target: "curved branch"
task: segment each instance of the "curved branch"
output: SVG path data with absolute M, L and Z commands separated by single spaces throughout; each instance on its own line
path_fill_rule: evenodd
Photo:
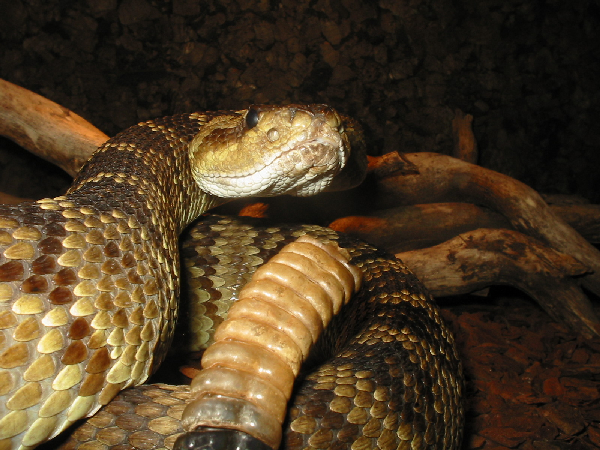
M 378 207 L 382 208 L 401 205 L 422 203 L 425 198 L 429 202 L 463 201 L 484 205 L 504 215 L 515 229 L 536 238 L 561 252 L 575 257 L 589 268 L 591 272 L 582 278 L 583 285 L 600 296 L 600 252 L 555 214 L 536 191 L 509 176 L 444 155 L 433 153 L 413 153 L 403 155 L 418 168 L 420 174 L 392 176 L 378 180 L 379 199 Z
M 4 80 L 0 79 L 0 134 L 9 138 L 24 148 L 60 167 L 72 176 L 76 175 L 80 167 L 99 146 L 108 139 L 106 135 L 78 115 L 63 107 L 39 95 Z
M 465 114 L 461 109 L 455 109 L 455 116 L 452 122 L 453 139 L 454 143 L 453 156 L 464 161 L 475 164 L 477 163 L 478 157 L 477 143 L 472 128 L 473 116 L 470 114 Z
M 573 278 L 585 274 L 587 268 L 574 258 L 551 249 L 533 238 L 512 230 L 498 229 L 479 229 L 465 233 L 436 246 L 397 254 L 431 292 L 435 296 L 457 295 L 476 291 L 491 285 L 511 285 L 530 295 L 555 320 L 565 322 L 573 329 L 589 337 L 600 335 L 600 324 L 586 296 Z
M 394 253 L 412 250 L 438 244 L 461 233 L 479 228 L 511 228 L 509 221 L 503 216 L 487 208 L 468 203 L 434 203 L 400 206 L 383 210 L 368 211 L 368 215 L 341 217 L 330 223 L 329 227 L 340 232 L 348 233 Z M 550 208 L 589 242 L 594 243 L 600 242 L 600 205 L 589 204 L 559 205 L 549 204 Z
M 27 201 L 31 201 L 31 199 L 30 199 L 19 197 L 9 194 L 2 192 L 0 192 L 0 204 L 18 204 Z
M 422 248 L 438 244 L 454 237 L 461 233 L 480 228 L 510 228 L 510 224 L 502 215 L 469 203 L 436 203 L 401 206 L 384 210 L 371 211 L 369 216 L 348 216 L 337 219 L 328 226 L 337 231 L 350 234 L 394 253 Z

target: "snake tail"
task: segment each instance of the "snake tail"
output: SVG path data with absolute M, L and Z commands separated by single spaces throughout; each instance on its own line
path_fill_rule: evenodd
M 239 299 L 229 310 L 227 319 L 219 325 L 214 336 L 214 342 L 205 352 L 202 359 L 203 370 L 194 378 L 191 389 L 196 398 L 185 408 L 182 419 L 185 428 L 192 430 L 205 427 L 204 432 L 213 434 L 212 427 L 229 428 L 244 432 L 275 449 L 279 448 L 282 437 L 282 428 L 293 386 L 302 365 L 320 334 L 360 285 L 362 274 L 359 269 L 348 264 L 349 254 L 330 244 L 324 244 L 313 238 L 305 236 L 287 245 L 267 263 L 257 270 L 250 282 L 240 292 Z M 175 448 L 183 450 L 189 441 L 199 439 L 182 437 Z

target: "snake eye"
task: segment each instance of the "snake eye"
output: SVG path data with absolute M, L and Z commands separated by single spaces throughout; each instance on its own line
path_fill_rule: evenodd
M 246 116 L 246 124 L 249 130 L 253 128 L 258 124 L 259 118 L 259 114 L 257 110 L 252 108 L 250 108 L 247 113 Z

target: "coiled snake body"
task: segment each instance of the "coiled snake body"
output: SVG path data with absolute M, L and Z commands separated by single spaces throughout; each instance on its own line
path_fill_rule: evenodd
M 349 141 L 357 140 L 352 123 L 343 121 L 331 108 L 320 106 L 252 107 L 243 111 L 188 114 L 142 123 L 106 142 L 85 166 L 65 196 L 0 209 L 0 449 L 32 448 L 55 436 L 80 419 L 92 415 L 125 387 L 142 384 L 166 354 L 178 313 L 179 284 L 178 235 L 193 219 L 228 196 L 288 193 L 307 196 L 328 187 L 343 188 L 363 163 L 348 158 Z M 236 288 L 218 289 L 210 275 L 223 274 L 222 263 L 233 259 L 221 237 L 227 236 L 235 253 L 244 248 L 248 257 L 238 257 L 238 265 L 249 274 L 247 259 L 257 266 L 285 243 L 306 232 L 326 240 L 339 240 L 366 274 L 364 288 L 334 319 L 315 352 L 334 357 L 306 375 L 289 410 L 285 448 L 366 448 L 457 449 L 461 442 L 463 413 L 460 402 L 462 375 L 452 337 L 434 305 L 408 270 L 400 263 L 367 246 L 320 228 L 262 229 L 230 219 L 206 218 L 191 232 L 197 243 L 186 247 L 183 252 L 197 259 L 190 283 L 200 297 L 212 296 L 223 303 L 225 290 L 235 297 Z M 187 389 L 161 386 L 125 392 L 126 397 L 153 399 L 145 408 L 126 407 L 122 399 L 112 403 L 73 434 L 84 448 L 155 448 L 171 447 L 180 429 L 176 423 L 188 396 Z M 199 338 L 203 346 L 211 339 L 210 325 L 222 321 L 223 308 L 203 304 Z M 150 403 L 176 408 L 160 416 Z M 144 422 L 150 430 L 139 429 Z

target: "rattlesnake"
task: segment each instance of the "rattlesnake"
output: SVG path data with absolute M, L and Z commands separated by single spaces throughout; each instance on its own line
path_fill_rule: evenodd
M 0 449 L 32 448 L 53 437 L 78 420 L 93 414 L 124 388 L 143 383 L 166 354 L 178 313 L 179 281 L 178 236 L 192 220 L 227 197 L 254 195 L 310 195 L 325 189 L 344 188 L 354 183 L 364 167 L 364 157 L 355 157 L 362 138 L 357 125 L 323 105 L 251 108 L 240 111 L 185 114 L 141 123 L 107 141 L 86 164 L 65 196 L 0 209 Z M 322 238 L 339 239 L 365 273 L 365 287 L 344 311 L 322 339 L 329 352 L 340 350 L 337 357 L 308 376 L 291 406 L 285 443 L 288 448 L 458 448 L 462 434 L 461 371 L 452 337 L 431 300 L 401 263 L 383 256 L 373 248 L 318 230 L 309 230 Z M 229 226 L 226 219 L 205 219 L 193 233 L 213 255 L 203 262 L 213 265 L 226 245 L 217 235 Z M 307 231 L 303 229 L 284 233 L 270 247 Z M 347 348 L 339 336 L 359 331 Z M 111 446 L 94 432 L 89 444 Z M 177 400 L 174 388 L 156 389 Z M 110 406 L 97 417 L 107 417 Z

